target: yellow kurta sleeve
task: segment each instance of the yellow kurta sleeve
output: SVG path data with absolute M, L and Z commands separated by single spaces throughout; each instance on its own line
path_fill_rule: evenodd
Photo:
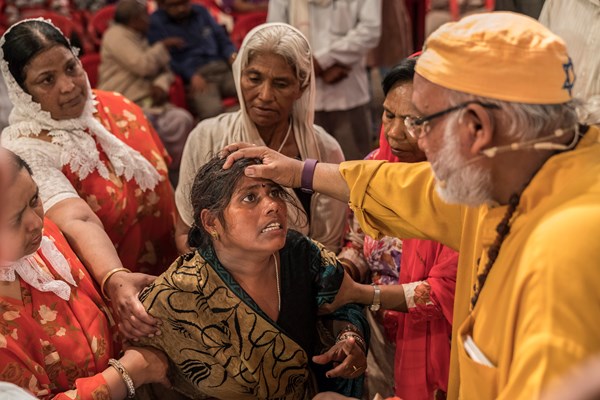
M 352 161 L 342 163 L 339 170 L 350 189 L 350 205 L 364 232 L 370 236 L 378 239 L 385 235 L 402 238 L 417 238 L 437 241 L 453 249 L 458 250 L 461 238 L 464 208 L 460 206 L 447 204 L 436 194 L 434 178 L 428 163 L 409 164 L 405 163 L 388 163 L 384 161 Z

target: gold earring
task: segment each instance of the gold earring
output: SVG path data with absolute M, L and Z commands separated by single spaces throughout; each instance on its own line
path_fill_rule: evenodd
M 219 236 L 218 232 L 214 231 L 211 231 L 210 234 L 211 235 L 213 239 L 218 241 L 219 240 Z

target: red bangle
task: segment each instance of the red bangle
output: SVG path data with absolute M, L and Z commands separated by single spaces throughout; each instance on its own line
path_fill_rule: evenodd
M 314 159 L 305 159 L 304 164 L 301 176 L 301 189 L 303 192 L 311 194 L 314 193 L 313 186 L 313 181 L 314 173 L 318 160 Z

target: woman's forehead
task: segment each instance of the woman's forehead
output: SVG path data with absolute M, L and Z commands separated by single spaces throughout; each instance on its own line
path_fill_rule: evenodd
M 291 75 L 295 75 L 294 67 L 287 62 L 286 58 L 281 55 L 277 54 L 273 52 L 256 52 L 249 56 L 247 65 L 245 66 L 244 70 L 253 69 L 262 69 L 266 68 L 276 70 L 280 73 L 286 73 Z
M 65 62 L 75 58 L 75 55 L 67 48 L 61 45 L 56 45 L 42 51 L 31 58 L 26 67 L 26 69 L 49 70 L 61 68 Z
M 263 187 L 267 187 L 278 186 L 272 181 L 267 179 L 259 178 L 255 178 L 244 176 L 242 176 L 237 183 L 235 189 L 236 192 L 249 189 Z

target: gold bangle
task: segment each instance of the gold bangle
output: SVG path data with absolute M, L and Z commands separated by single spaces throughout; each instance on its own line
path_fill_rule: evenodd
M 126 272 L 131 273 L 132 271 L 126 268 L 121 267 L 119 268 L 115 268 L 111 270 L 106 274 L 102 280 L 100 285 L 101 293 L 103 297 L 106 301 L 110 301 L 110 299 L 106 293 L 105 292 L 105 285 L 109 278 L 113 276 L 115 274 L 122 271 Z
M 127 398 L 131 398 L 135 397 L 136 392 L 134 383 L 129 374 L 125 368 L 120 361 L 112 358 L 108 362 L 109 365 L 116 369 L 119 374 L 124 382 L 126 386 L 127 390 Z
M 336 343 L 338 343 L 346 340 L 350 338 L 354 338 L 355 342 L 358 346 L 363 352 L 365 354 L 367 353 L 366 348 L 366 343 L 364 338 L 359 334 L 355 332 L 351 331 L 347 331 L 338 336 L 337 340 L 336 338 Z

